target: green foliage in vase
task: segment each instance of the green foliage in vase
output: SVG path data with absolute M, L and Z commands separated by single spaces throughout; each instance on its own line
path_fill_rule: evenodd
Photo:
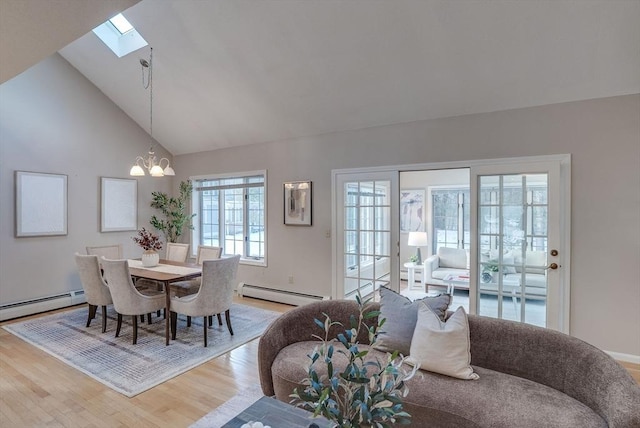
M 417 367 L 409 368 L 403 365 L 405 358 L 396 352 L 386 355 L 386 360 L 381 362 L 376 358 L 366 358 L 369 351 L 360 347 L 357 339 L 361 329 L 366 329 L 370 343 L 374 344 L 385 319 L 378 319 L 377 324 L 368 326 L 365 322 L 379 316 L 379 311 L 366 311 L 368 300 L 363 302 L 360 296 L 356 296 L 359 309 L 358 317 L 352 314 L 349 327 L 345 327 L 340 323 L 332 321 L 326 313 L 324 322 L 317 319 L 313 320 L 324 332 L 324 336 L 313 335 L 323 343 L 314 348 L 309 357 L 311 361 L 308 371 L 308 377 L 303 380 L 305 386 L 303 390 L 296 388 L 291 396 L 295 404 L 335 422 L 342 428 L 371 427 L 390 427 L 400 424 L 410 424 L 410 414 L 403 410 L 402 398 L 409 392 L 405 381 L 410 379 L 417 372 Z M 334 366 L 334 357 L 336 353 L 344 355 L 348 361 L 343 369 Z M 344 327 L 344 331 L 338 334 L 335 339 L 329 339 L 329 331 L 334 326 Z M 316 369 L 319 364 L 325 365 L 327 376 L 320 375 Z
M 166 194 L 162 192 L 152 192 L 152 198 L 151 207 L 159 210 L 162 214 L 163 218 L 159 218 L 155 215 L 151 216 L 150 224 L 155 228 L 163 233 L 167 242 L 177 242 L 178 238 L 182 235 L 184 228 L 193 229 L 191 221 L 196 214 L 187 214 L 187 205 L 193 189 L 191 182 L 187 181 L 182 181 L 180 185 L 178 198 L 170 197 Z

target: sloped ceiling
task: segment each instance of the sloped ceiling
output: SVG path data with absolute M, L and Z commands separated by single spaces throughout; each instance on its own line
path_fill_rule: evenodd
M 635 93 L 640 93 L 640 0 L 477 1 L 270 0 L 143 0 L 123 13 L 154 49 L 154 138 L 174 155 L 420 120 Z M 91 32 L 60 50 L 60 54 L 144 128 L 149 130 L 149 93 L 142 88 L 140 58 L 149 58 L 149 47 L 119 59 Z
M 81 1 L 73 0 L 0 0 L 0 83 L 7 81 L 86 33 L 96 26 L 123 10 L 139 2 L 141 0 L 85 0 Z

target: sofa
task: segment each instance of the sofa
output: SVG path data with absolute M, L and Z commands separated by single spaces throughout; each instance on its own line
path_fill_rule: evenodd
M 542 251 L 531 251 L 527 252 L 526 264 L 518 253 L 506 251 L 502 257 L 503 271 L 503 284 L 510 286 L 525 283 L 525 297 L 532 299 L 544 299 L 546 295 L 546 253 Z M 437 254 L 428 257 L 424 262 L 424 281 L 426 285 L 444 286 L 448 285 L 444 278 L 450 274 L 454 276 L 463 275 L 469 275 L 469 257 L 468 250 L 456 248 L 439 247 Z M 480 291 L 487 294 L 494 294 L 497 290 L 495 273 L 489 273 L 493 278 L 487 281 L 480 280 Z M 489 252 L 481 255 L 481 263 L 486 264 L 499 257 L 495 252 Z M 517 287 L 511 291 L 518 294 L 522 291 Z M 455 288 L 464 288 L 463 284 L 457 283 Z
M 479 380 L 462 380 L 422 370 L 407 382 L 409 393 L 403 400 L 405 410 L 413 416 L 411 426 L 420 427 L 614 427 L 623 428 L 640 427 L 640 388 L 627 371 L 607 354 L 576 338 L 551 330 L 509 321 L 469 315 L 468 320 L 470 342 L 471 364 Z M 306 376 L 309 363 L 308 355 L 318 342 L 311 337 L 320 331 L 313 318 L 324 320 L 324 312 L 334 320 L 349 326 L 349 317 L 358 312 L 357 303 L 346 300 L 330 300 L 313 303 L 290 310 L 270 324 L 260 340 L 258 351 L 260 381 L 263 393 L 285 402 L 291 402 L 290 395 Z M 358 342 L 368 349 L 368 338 L 362 331 Z M 386 353 L 370 348 L 370 355 L 383 359 Z M 372 303 L 370 309 L 377 310 L 380 304 Z M 337 326 L 331 334 L 339 332 Z

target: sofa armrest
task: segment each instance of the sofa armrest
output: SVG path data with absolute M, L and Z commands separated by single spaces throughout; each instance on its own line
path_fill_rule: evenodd
M 316 340 L 312 335 L 324 336 L 324 331 L 314 322 L 314 318 L 324 322 L 326 313 L 334 321 L 341 322 L 345 327 L 350 325 L 350 316 L 358 314 L 358 306 L 355 301 L 347 300 L 327 300 L 313 303 L 295 308 L 285 313 L 270 324 L 261 337 L 258 346 L 258 353 L 259 375 L 262 389 L 265 396 L 273 396 L 275 392 L 273 386 L 272 372 L 271 368 L 280 350 L 291 344 L 298 342 Z M 345 329 L 339 326 L 333 326 L 328 337 L 333 338 Z M 359 343 L 368 344 L 368 337 L 363 328 L 358 339 Z M 379 309 L 379 305 L 376 303 L 367 308 L 366 312 Z M 373 318 L 366 323 L 377 323 L 377 318 Z
M 570 396 L 588 406 L 605 419 L 610 427 L 640 427 L 640 387 L 625 368 L 604 352 L 579 339 L 556 331 L 514 322 L 469 315 L 472 364 L 531 380 L 549 386 Z
M 424 275 L 423 282 L 428 282 L 428 280 L 432 279 L 432 272 L 439 268 L 439 255 L 433 255 L 425 259 L 423 265 L 424 263 Z

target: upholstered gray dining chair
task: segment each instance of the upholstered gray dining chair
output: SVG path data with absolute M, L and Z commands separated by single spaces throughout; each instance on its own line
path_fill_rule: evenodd
M 115 336 L 118 337 L 121 329 L 122 319 L 122 315 L 132 316 L 133 332 L 133 344 L 137 344 L 137 328 L 138 317 L 147 314 L 148 322 L 152 322 L 150 313 L 158 311 L 166 307 L 166 299 L 163 291 L 151 290 L 139 291 L 133 284 L 130 273 L 127 260 L 111 260 L 102 258 L 102 264 L 107 284 L 110 290 L 113 302 L 114 308 L 118 315 L 117 320 L 117 327 Z
M 201 284 L 201 279 L 199 278 L 190 280 L 177 282 L 170 284 L 171 291 L 178 297 L 181 297 L 197 293 Z M 204 260 L 211 260 L 220 259 L 222 252 L 222 247 L 208 246 L 199 245 L 198 247 L 196 259 L 197 264 L 202 265 Z
M 88 304 L 88 317 L 86 327 L 90 326 L 91 320 L 95 318 L 97 307 L 100 306 L 102 314 L 102 332 L 106 332 L 107 310 L 107 305 L 113 304 L 110 291 L 102 276 L 98 256 L 94 255 L 82 255 L 76 252 L 75 259 L 86 300 Z
M 115 245 L 101 246 L 87 246 L 86 249 L 88 255 L 96 255 L 100 258 L 104 257 L 108 259 L 122 259 L 122 244 L 113 244 Z
M 166 243 L 166 254 L 165 258 L 168 260 L 180 262 L 184 262 L 187 260 L 189 249 L 189 244 L 175 243 Z
M 203 260 L 203 269 L 200 288 L 196 294 L 182 297 L 172 297 L 170 306 L 171 318 L 172 338 L 175 339 L 177 327 L 177 315 L 181 314 L 196 317 L 203 317 L 204 344 L 206 348 L 208 336 L 207 332 L 212 316 L 224 312 L 227 326 L 231 336 L 233 332 L 230 317 L 230 308 L 232 304 L 236 283 L 236 278 L 240 255 L 214 260 Z

